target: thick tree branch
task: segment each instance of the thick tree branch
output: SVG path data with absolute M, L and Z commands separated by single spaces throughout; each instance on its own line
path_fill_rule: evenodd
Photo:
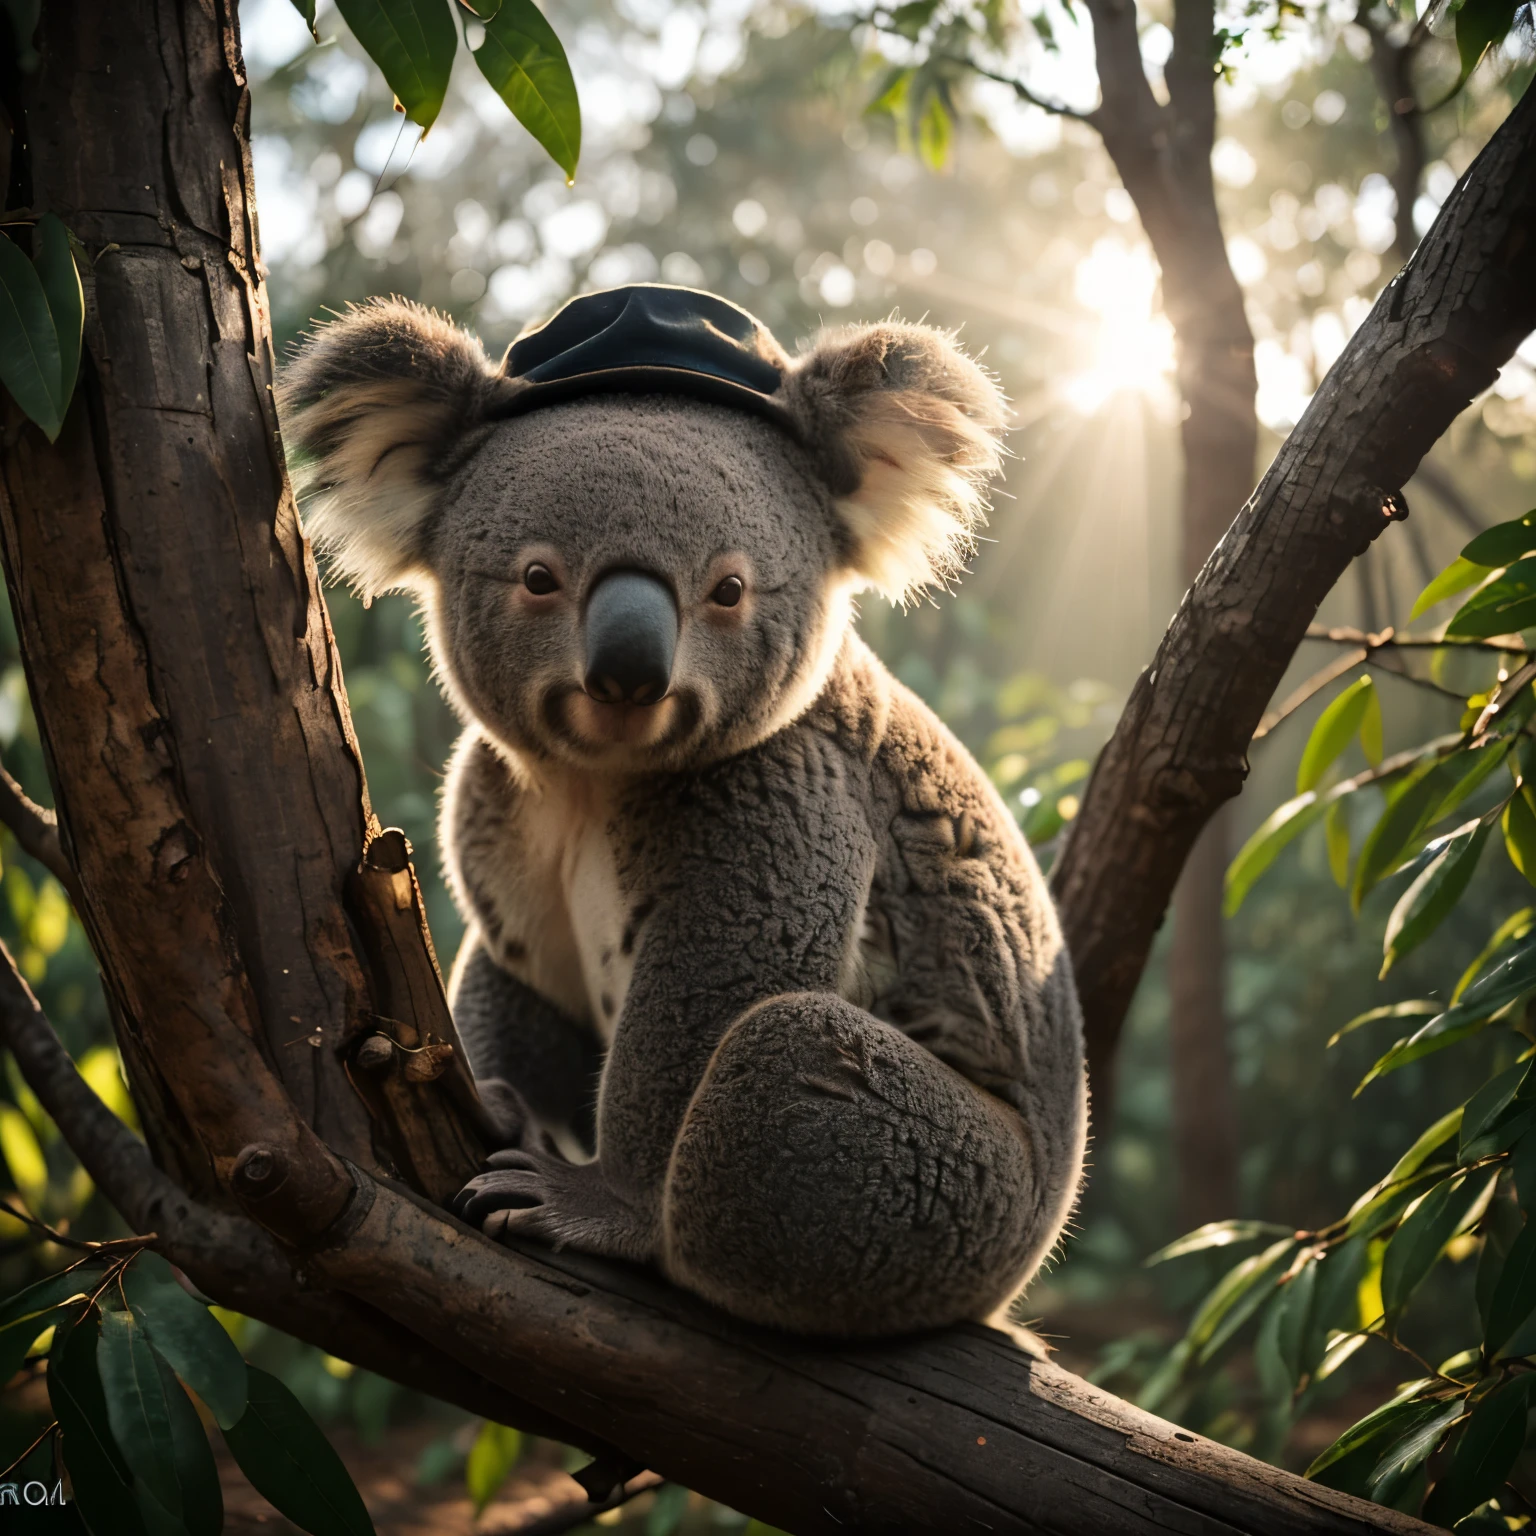
M 494 1420 L 600 1454 L 615 1454 L 602 1440 L 496 1386 L 477 1371 L 447 1359 L 364 1304 L 315 1290 L 297 1279 L 294 1262 L 260 1226 L 235 1212 L 214 1209 L 191 1199 L 154 1164 L 146 1147 L 84 1081 L 4 946 L 0 942 L 0 1046 L 10 1049 L 24 1078 L 102 1194 L 134 1231 L 157 1234 L 153 1246 L 184 1271 L 200 1290 L 236 1310 L 255 1316 L 361 1367 Z
M 1430 446 L 1536 327 L 1536 180 L 1528 172 L 1536 151 L 1536 93 L 1527 93 L 1465 175 L 1409 264 L 1386 289 L 1331 371 L 1263 480 L 1187 594 L 1101 757 L 1052 878 L 1085 1006 L 1091 1069 L 1105 1078 L 1128 1004 L 1185 858 L 1213 811 L 1242 788 L 1248 742 L 1320 603 L 1355 556 L 1406 510 L 1398 494 Z

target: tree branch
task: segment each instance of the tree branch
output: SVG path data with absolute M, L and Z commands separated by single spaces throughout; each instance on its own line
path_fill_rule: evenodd
M 56 813 L 32 800 L 8 771 L 0 764 L 0 823 L 9 829 L 22 849 L 46 868 L 63 887 L 77 911 L 81 905 L 76 872 L 64 853 L 59 833 Z
M 937 53 L 933 57 L 957 65 L 978 76 L 1010 88 L 1019 99 L 1048 113 L 1097 126 L 1097 109 L 1085 112 L 1037 94 L 1019 78 L 987 67 L 966 56 Z
M 1242 788 L 1249 740 L 1319 605 L 1355 556 L 1406 510 L 1397 495 L 1426 451 L 1536 326 L 1536 179 L 1528 174 L 1536 148 L 1536 92 L 1527 92 L 1463 178 L 1407 267 L 1386 289 L 1329 374 L 1257 489 L 1188 592 L 1095 768 L 1052 878 L 1084 1006 L 1091 1071 L 1105 1082 L 1125 1013 L 1185 858 L 1213 811 Z

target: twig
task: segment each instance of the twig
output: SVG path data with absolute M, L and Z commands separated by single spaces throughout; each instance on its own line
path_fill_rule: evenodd
M 1324 688 L 1354 667 L 1366 662 L 1369 657 L 1369 648 L 1357 644 L 1355 648 L 1308 678 L 1279 705 L 1265 714 L 1254 731 L 1251 742 L 1259 741 Z
M 0 1208 L 17 1220 L 40 1231 L 50 1242 L 84 1251 L 88 1257 L 122 1248 L 137 1248 L 150 1245 L 158 1234 L 151 1234 L 99 1241 L 75 1239 L 57 1230 L 6 1199 L 0 1198 Z
M 77 911 L 82 907 L 76 872 L 65 855 L 58 830 L 56 813 L 34 802 L 10 773 L 0 764 L 0 820 L 12 833 L 23 850 L 40 863 L 61 883 Z
M 1311 625 L 1305 635 L 1306 640 L 1368 647 L 1372 649 L 1460 649 L 1498 654 L 1527 655 L 1529 648 L 1520 642 L 1483 640 L 1470 638 L 1398 635 L 1390 629 L 1374 635 L 1350 626 L 1331 626 Z
M 645 1471 L 623 1483 L 608 1497 L 598 1501 L 582 1498 L 535 1516 L 526 1521 L 507 1520 L 483 1527 L 483 1536 L 559 1536 L 563 1533 L 576 1530 L 592 1521 L 599 1515 L 618 1508 L 640 1494 L 660 1486 L 664 1479 L 654 1472 Z
M 6 1478 L 27 1460 L 43 1441 L 56 1432 L 58 1428 L 57 1420 L 52 1420 L 37 1436 L 7 1467 L 0 1471 L 0 1479 Z
M 1097 126 L 1097 111 L 1084 112 L 1059 102 L 1039 96 L 1021 80 L 1014 76 L 990 69 L 965 56 L 937 53 L 931 57 L 958 65 L 981 77 L 1012 89 L 1019 99 L 1048 113 Z

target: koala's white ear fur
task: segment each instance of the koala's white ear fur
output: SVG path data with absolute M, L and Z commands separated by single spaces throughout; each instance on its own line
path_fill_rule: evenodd
M 787 388 L 804 436 L 838 498 L 837 507 L 851 542 L 853 568 L 894 603 L 903 603 L 957 577 L 975 546 L 975 530 L 985 522 L 987 483 L 1000 467 L 1007 416 L 1006 400 L 989 374 L 962 351 L 950 334 L 922 325 L 889 322 L 826 333 L 796 363 Z
M 442 316 L 408 301 L 377 299 L 357 307 L 311 334 L 284 373 L 278 393 L 284 433 L 295 458 L 306 526 L 316 543 L 333 557 L 337 570 L 367 597 L 401 584 L 422 562 L 422 533 L 440 487 L 440 466 L 451 447 L 481 421 L 503 378 L 487 359 L 479 342 Z

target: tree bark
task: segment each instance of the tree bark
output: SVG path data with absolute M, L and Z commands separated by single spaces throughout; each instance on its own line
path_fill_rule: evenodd
M 1176 335 L 1183 458 L 1181 569 L 1184 581 L 1193 581 L 1253 482 L 1257 439 L 1253 342 L 1241 290 L 1228 260 L 1210 162 L 1216 127 L 1213 0 L 1177 0 L 1173 23 L 1174 45 L 1165 73 L 1169 102 L 1158 104 L 1145 75 L 1134 0 L 1091 0 L 1102 102 L 1092 116 L 1141 220 L 1161 269 L 1163 307 Z M 1228 858 L 1225 818 L 1215 820 L 1188 859 L 1175 904 L 1175 927 L 1168 963 L 1174 1155 L 1181 1218 L 1190 1226 L 1231 1213 L 1236 1204 L 1237 1120 L 1225 1002 L 1225 939 L 1220 895 Z M 1112 1100 L 1112 1075 L 1105 1062 L 1090 1061 L 1097 1117 L 1103 1125 Z
M 1431 445 L 1497 372 L 1536 325 L 1536 180 L 1528 172 L 1536 151 L 1536 95 L 1528 91 L 1462 179 L 1406 267 L 1389 285 L 1330 371 L 1293 433 L 1186 595 L 1094 771 L 1052 879 L 1084 1005 L 1091 1070 L 1107 1071 L 1144 961 L 1189 850 L 1212 814 L 1242 788 L 1249 740 L 1319 605 L 1354 558 L 1407 509 L 1400 492 Z

